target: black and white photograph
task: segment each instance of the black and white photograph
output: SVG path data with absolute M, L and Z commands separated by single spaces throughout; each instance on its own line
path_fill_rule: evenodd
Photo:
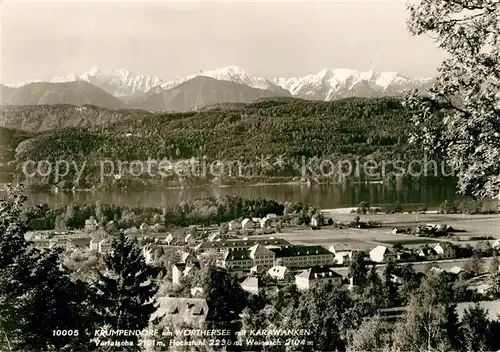
M 0 352 L 432 352 L 500 352 L 500 0 L 383 0 L 277 1 L 0 0 Z

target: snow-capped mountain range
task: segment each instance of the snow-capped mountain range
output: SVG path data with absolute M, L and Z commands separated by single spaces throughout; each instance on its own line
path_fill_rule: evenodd
M 122 69 L 106 69 L 95 67 L 80 75 L 70 74 L 66 76 L 53 78 L 50 82 L 57 83 L 80 81 L 85 81 L 94 85 L 117 97 L 132 96 L 137 94 L 152 93 L 158 93 L 175 87 L 196 77 L 204 76 L 213 78 L 217 80 L 228 81 L 245 85 L 250 87 L 274 92 L 278 95 L 288 92 L 293 96 L 301 98 L 327 101 L 355 96 L 362 97 L 373 97 L 385 95 L 398 95 L 407 89 L 424 88 L 430 85 L 433 79 L 417 79 L 405 77 L 395 72 L 382 72 L 372 71 L 362 72 L 350 69 L 324 69 L 317 73 L 301 77 L 269 79 L 251 74 L 237 66 L 229 66 L 223 68 L 212 70 L 177 78 L 169 81 L 155 76 L 138 74 Z M 7 86 L 18 87 L 41 80 L 36 80 Z
M 366 97 L 373 97 L 383 95 L 395 95 L 399 94 L 406 89 L 411 89 L 423 87 L 431 83 L 432 79 L 413 79 L 402 76 L 395 72 L 379 72 L 373 71 L 362 72 L 350 69 L 324 69 L 316 74 L 302 77 L 284 78 L 275 79 L 275 83 L 281 87 L 287 90 L 294 96 L 308 99 L 329 101 L 337 99 L 355 96 Z

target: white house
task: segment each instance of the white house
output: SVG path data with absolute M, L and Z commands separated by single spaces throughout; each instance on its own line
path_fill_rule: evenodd
M 433 249 L 439 256 L 440 257 L 444 259 L 454 259 L 456 256 L 456 251 L 454 247 L 449 243 L 445 242 L 441 242 L 433 247 Z
M 112 242 L 109 238 L 101 236 L 97 236 L 92 238 L 89 245 L 90 249 L 96 251 L 100 253 L 109 253 L 111 250 L 112 246 Z
M 268 274 L 273 278 L 279 280 L 283 280 L 285 279 L 285 275 L 289 272 L 289 269 L 285 266 L 281 266 L 277 265 L 272 267 L 268 270 Z
M 172 282 L 175 284 L 179 284 L 181 281 L 182 277 L 186 277 L 195 275 L 195 273 L 199 271 L 199 267 L 198 263 L 186 263 L 188 264 L 181 263 L 177 263 L 172 266 Z
M 271 220 L 266 217 L 265 217 L 261 219 L 260 220 L 260 227 L 263 228 L 267 228 L 271 226 L 272 222 Z
M 250 293 L 255 294 L 257 295 L 259 292 L 263 287 L 264 286 L 261 281 L 258 277 L 253 276 L 251 277 L 247 277 L 241 284 L 242 289 Z
M 199 261 L 197 257 L 190 253 L 189 252 L 181 251 L 180 254 L 180 263 L 186 264 L 191 263 L 198 263 Z
M 272 220 L 277 218 L 278 216 L 276 214 L 272 213 L 269 214 L 268 215 L 267 213 L 266 218 Z
M 319 219 L 318 217 L 314 215 L 311 219 L 310 226 L 315 227 L 319 227 L 320 223 L 319 225 Z
M 99 244 L 99 245 L 98 249 L 99 253 L 110 253 L 112 249 L 112 241 L 108 238 L 104 238 Z
M 337 264 L 342 265 L 346 265 L 352 260 L 354 255 L 356 251 L 355 251 L 350 247 L 346 245 L 338 244 L 334 244 L 329 247 L 328 250 L 335 255 L 334 260 Z
M 379 263 L 395 261 L 396 259 L 396 254 L 387 248 L 387 247 L 379 245 L 373 249 L 369 253 L 371 261 Z
M 496 249 L 500 249 L 500 239 L 498 239 L 494 241 L 492 245 L 492 248 Z
M 464 270 L 460 267 L 458 266 L 454 266 L 448 270 L 446 271 L 449 273 L 457 275 Z
M 342 286 L 342 275 L 339 274 L 327 267 L 311 267 L 311 268 L 304 270 L 295 276 L 295 281 L 297 288 L 301 290 L 305 290 L 310 289 L 317 285 L 321 283 L 329 283 L 335 286 Z
M 439 259 L 439 256 L 434 249 L 424 247 L 417 252 L 418 256 L 425 259 L 426 260 L 430 260 L 430 261 Z
M 164 240 L 164 241 L 167 245 L 171 245 L 170 244 L 173 240 L 173 236 L 170 232 Z
M 252 229 L 254 228 L 254 224 L 251 219 L 247 218 L 246 218 L 242 221 L 241 226 L 241 228 L 244 229 Z
M 154 253 L 153 253 L 155 245 L 150 243 L 148 244 L 146 244 L 142 249 L 142 253 L 145 259 L 146 264 L 150 264 L 153 263 L 154 259 Z

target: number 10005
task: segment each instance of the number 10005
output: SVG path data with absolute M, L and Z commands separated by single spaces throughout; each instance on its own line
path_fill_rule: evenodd
M 53 336 L 77 336 L 79 335 L 79 331 L 77 330 L 53 330 Z

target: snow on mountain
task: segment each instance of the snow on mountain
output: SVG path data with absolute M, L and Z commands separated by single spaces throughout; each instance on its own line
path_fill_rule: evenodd
M 275 79 L 274 83 L 289 91 L 294 96 L 309 99 L 330 101 L 331 100 L 355 96 L 360 97 L 374 97 L 384 95 L 393 95 L 402 93 L 406 89 L 412 89 L 421 87 L 429 83 L 431 80 L 412 79 L 402 76 L 395 72 L 385 72 L 369 71 L 363 72 L 355 70 L 354 69 L 324 69 L 315 74 L 302 77 L 284 78 Z
M 68 74 L 68 75 L 60 77 L 56 77 L 49 82 L 53 83 L 62 83 L 78 81 L 81 79 L 74 74 Z
M 163 80 L 155 76 L 132 73 L 124 69 L 103 69 L 97 66 L 79 76 L 79 79 L 86 81 L 99 87 L 113 95 L 118 96 L 132 95 L 137 93 L 146 92 L 155 87 L 162 84 Z
M 303 77 L 279 78 L 271 80 L 264 77 L 252 75 L 238 66 L 232 66 L 206 71 L 200 71 L 199 73 L 176 78 L 168 81 L 155 76 L 146 75 L 133 73 L 123 69 L 104 69 L 97 66 L 80 75 L 70 74 L 66 76 L 53 78 L 50 82 L 57 83 L 79 81 L 85 81 L 94 85 L 117 97 L 125 99 L 147 93 L 159 93 L 177 86 L 196 77 L 203 76 L 225 81 L 242 84 L 254 88 L 271 91 L 280 96 L 288 92 L 293 96 L 301 98 L 327 101 L 355 96 L 360 97 L 376 97 L 386 95 L 399 95 L 405 90 L 426 87 L 430 86 L 431 79 L 413 79 L 405 77 L 395 72 L 361 71 L 341 68 L 337 69 L 324 69 L 315 74 L 308 75 Z M 19 87 L 31 82 L 41 82 L 37 80 L 11 85 L 9 87 Z
M 204 76 L 220 80 L 243 84 L 253 88 L 261 89 L 276 92 L 282 92 L 282 88 L 278 86 L 270 80 L 263 77 L 253 75 L 237 66 L 228 66 L 226 67 L 207 71 L 203 71 L 197 74 L 194 74 L 183 77 L 179 77 L 171 81 L 166 82 L 161 85 L 161 88 L 166 89 L 170 89 L 198 76 Z
M 25 81 L 24 81 L 12 84 L 2 84 L 5 86 L 13 88 L 18 88 L 31 83 L 38 83 L 43 81 L 41 80 L 27 80 Z
M 231 81 L 231 82 L 243 84 L 254 88 L 266 90 L 275 91 L 278 87 L 275 83 L 263 77 L 255 76 L 247 72 L 241 68 L 237 66 L 229 66 L 224 68 L 208 71 L 201 73 L 201 75 L 213 78 L 219 80 Z

